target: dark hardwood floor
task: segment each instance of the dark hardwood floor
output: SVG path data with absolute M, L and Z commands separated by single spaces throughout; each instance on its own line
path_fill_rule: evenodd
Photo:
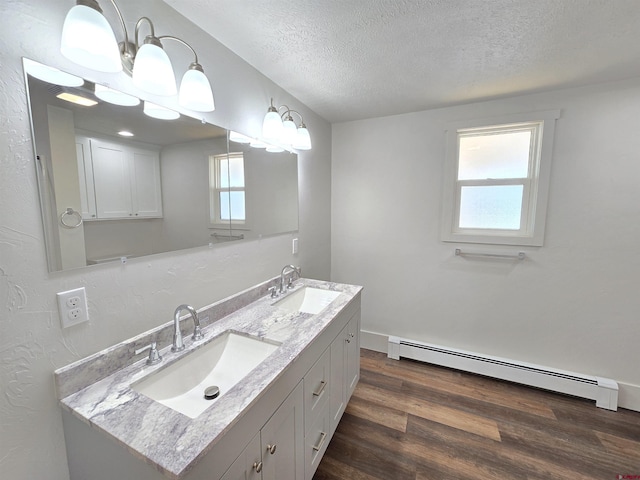
M 338 479 L 361 480 L 452 480 L 515 479 L 538 480 L 566 479 L 595 480 L 640 479 L 640 413 L 621 409 L 615 412 L 597 408 L 594 402 L 561 395 L 409 360 L 389 360 L 385 354 L 361 350 L 361 379 L 313 480 Z

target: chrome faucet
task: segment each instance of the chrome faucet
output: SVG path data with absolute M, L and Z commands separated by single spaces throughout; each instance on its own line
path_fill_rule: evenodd
M 288 288 L 292 288 L 292 283 L 293 275 L 297 273 L 299 279 L 301 275 L 301 269 L 292 265 L 285 265 L 281 271 L 279 292 L 284 293 L 284 280 L 286 272 L 291 269 L 292 273 L 288 284 Z
M 203 335 L 201 331 L 199 319 L 196 310 L 190 305 L 183 304 L 177 307 L 174 314 L 174 327 L 173 344 L 171 350 L 173 352 L 182 351 L 185 347 L 183 343 L 182 335 L 180 329 L 180 314 L 183 310 L 187 310 L 191 315 L 194 321 L 194 332 L 192 338 L 194 340 L 199 340 L 203 338 Z

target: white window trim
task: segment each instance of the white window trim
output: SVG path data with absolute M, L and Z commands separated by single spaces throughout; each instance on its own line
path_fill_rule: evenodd
M 544 241 L 545 226 L 556 120 L 560 117 L 560 110 L 552 110 L 454 122 L 446 125 L 446 159 L 444 171 L 441 228 L 441 241 L 448 242 L 528 246 L 542 246 Z M 541 137 L 539 141 L 540 157 L 537 167 L 537 172 L 533 172 L 531 184 L 525 178 L 524 185 L 523 202 L 533 202 L 532 208 L 522 208 L 525 214 L 521 220 L 521 226 L 528 226 L 523 233 L 506 230 L 484 230 L 464 231 L 457 229 L 459 212 L 458 184 L 457 177 L 458 153 L 458 134 L 460 130 L 494 126 L 538 122 L 543 124 Z M 533 218 L 526 218 L 526 212 L 531 212 Z M 474 185 L 482 183 L 479 181 L 472 181 Z M 494 180 L 492 184 L 498 183 Z

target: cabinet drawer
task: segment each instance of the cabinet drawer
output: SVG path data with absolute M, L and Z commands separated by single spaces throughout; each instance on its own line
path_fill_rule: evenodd
M 312 425 L 320 414 L 323 407 L 328 400 L 330 387 L 329 383 L 330 377 L 330 353 L 328 348 L 304 377 L 304 403 L 305 425 L 305 434 L 309 432 Z
M 323 407 L 318 410 L 319 415 L 311 426 L 305 438 L 305 479 L 311 480 L 325 452 L 330 440 L 331 432 L 331 419 L 329 402 L 323 402 Z

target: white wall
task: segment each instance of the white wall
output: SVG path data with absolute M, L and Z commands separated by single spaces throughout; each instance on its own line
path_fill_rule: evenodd
M 333 125 L 332 180 L 332 280 L 364 284 L 362 327 L 365 331 L 410 338 L 577 372 L 605 376 L 621 382 L 620 405 L 640 410 L 640 351 L 637 344 L 640 337 L 640 256 L 637 249 L 640 236 L 640 204 L 638 182 L 640 175 L 640 84 L 637 79 L 625 82 Z M 442 179 L 445 148 L 444 124 L 451 121 L 549 109 L 563 109 L 557 124 L 545 243 L 542 248 L 522 248 L 529 256 L 523 263 L 455 258 L 454 249 L 465 245 L 444 243 L 439 240 Z M 501 253 L 513 247 L 497 248 Z M 489 250 L 478 245 L 475 250 Z
M 0 178 L 0 379 L 2 390 L 0 397 L 0 470 L 2 478 L 64 480 L 68 478 L 61 418 L 53 387 L 53 370 L 169 320 L 176 305 L 189 302 L 198 308 L 277 274 L 285 263 L 300 264 L 307 276 L 327 279 L 330 274 L 330 126 L 203 32 L 194 27 L 159 0 L 119 2 L 131 32 L 136 19 L 145 14 L 154 19 L 157 33 L 178 35 L 193 44 L 214 87 L 217 111 L 207 116 L 213 123 L 257 136 L 271 95 L 280 103 L 290 104 L 301 110 L 313 138 L 314 150 L 300 154 L 300 255 L 291 256 L 291 234 L 254 241 L 131 260 L 127 265 L 105 265 L 52 274 L 47 272 L 28 113 L 21 60 L 22 55 L 95 79 L 105 79 L 113 86 L 134 93 L 129 81 L 118 75 L 102 75 L 82 70 L 63 59 L 58 51 L 60 30 L 67 10 L 75 3 L 44 0 L 4 0 L 0 5 Z M 60 326 L 54 293 L 81 286 L 87 288 L 90 322 L 63 331 Z M 187 51 L 177 44 L 169 49 L 172 58 L 184 56 L 184 62 L 173 60 L 176 67 L 188 65 Z M 105 13 L 112 17 L 110 2 L 102 2 Z

